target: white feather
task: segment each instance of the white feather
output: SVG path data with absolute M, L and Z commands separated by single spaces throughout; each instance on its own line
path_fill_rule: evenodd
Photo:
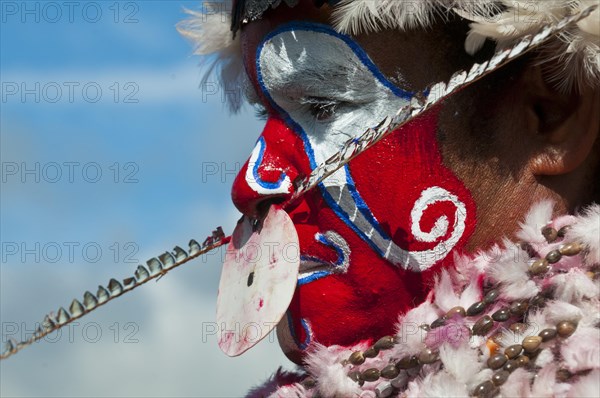
M 350 350 L 344 350 L 337 346 L 327 347 L 315 343 L 314 350 L 307 355 L 305 362 L 307 370 L 316 378 L 318 391 L 324 397 L 334 397 L 338 396 L 353 397 L 358 397 L 361 391 L 357 383 L 352 380 L 347 376 L 346 371 L 340 361 L 347 358 L 351 352 Z
M 535 377 L 532 387 L 532 395 L 536 397 L 546 397 L 550 398 L 554 396 L 553 392 L 556 381 L 556 375 L 557 367 L 555 364 L 551 364 L 544 367 L 537 372 L 537 377 Z
M 568 370 L 574 373 L 584 370 L 597 368 L 600 367 L 600 333 L 597 328 L 579 327 L 572 336 L 565 340 L 561 346 L 561 354 Z
M 552 278 L 552 284 L 556 287 L 555 294 L 555 298 L 571 303 L 576 303 L 581 301 L 584 299 L 589 299 L 593 297 L 597 297 L 599 293 L 597 285 L 586 275 L 580 269 L 574 269 L 565 274 L 558 274 Z
M 599 298 L 595 297 L 589 301 L 583 301 L 578 304 L 582 311 L 583 316 L 579 323 L 580 326 L 592 327 L 596 327 L 596 325 L 600 325 L 600 305 Z
M 434 289 L 435 293 L 435 304 L 444 312 L 446 312 L 455 306 L 460 305 L 460 301 L 459 298 L 455 292 L 450 276 L 446 270 L 442 270 L 441 275 L 437 278 Z
M 528 255 L 522 250 L 516 246 L 505 242 L 505 247 L 509 247 L 513 250 L 504 250 L 498 259 L 488 266 L 488 274 L 491 279 L 500 283 L 500 290 L 503 297 L 509 300 L 527 299 L 536 295 L 540 289 L 533 280 L 528 277 L 528 262 L 527 264 Z M 539 214 L 534 210 L 528 218 L 533 214 L 537 217 Z
M 582 309 L 574 305 L 564 302 L 559 301 L 555 301 L 548 303 L 544 311 L 547 321 L 552 323 L 557 324 L 562 321 L 568 321 L 577 323 L 582 319 L 583 315 Z
M 553 363 L 554 359 L 554 355 L 550 349 L 543 349 L 537 356 L 535 359 L 535 366 L 538 367 L 544 367 L 548 365 Z
M 517 237 L 525 242 L 541 244 L 545 243 L 545 239 L 541 232 L 543 227 L 545 227 L 551 220 L 554 206 L 554 202 L 550 201 L 542 201 L 530 209 L 525 218 L 524 222 L 520 224 L 521 230 L 517 233 Z
M 408 389 L 405 393 L 406 398 L 419 398 L 426 397 L 431 398 L 454 397 L 465 397 L 469 396 L 469 392 L 464 384 L 457 381 L 456 379 L 446 372 L 443 371 L 435 374 L 428 374 L 425 378 L 415 380 L 409 383 Z
M 443 0 L 422 0 L 418 1 L 406 0 L 342 0 L 333 13 L 333 24 L 340 32 L 355 34 L 376 31 L 383 29 L 396 29 L 407 30 L 431 26 L 434 14 L 441 11 L 448 2 Z
M 517 397 L 526 398 L 532 396 L 530 386 L 530 382 L 532 375 L 523 368 L 519 368 L 512 372 L 506 382 L 502 385 L 501 390 L 502 396 L 507 397 Z
M 600 396 L 600 370 L 597 369 L 584 376 L 581 376 L 578 380 L 572 387 L 569 391 L 568 396 L 570 398 L 592 397 L 596 397 Z
M 422 329 L 418 327 L 423 324 L 430 324 L 439 317 L 439 313 L 435 306 L 431 303 L 426 301 L 400 318 L 396 328 L 396 337 L 399 342 L 394 348 L 394 353 L 399 357 L 418 354 L 424 348 L 424 341 L 427 333 Z
M 478 351 L 470 348 L 467 344 L 464 344 L 455 349 L 448 344 L 445 344 L 440 347 L 440 359 L 444 365 L 445 370 L 454 378 L 461 383 L 468 384 L 471 378 L 479 372 L 482 368 L 482 363 L 478 361 Z
M 230 27 L 231 21 L 229 13 L 223 10 L 231 10 L 231 5 L 227 6 L 222 3 L 204 2 L 204 13 L 186 9 L 189 18 L 177 24 L 177 30 L 194 44 L 194 54 L 203 56 L 203 63 L 206 67 L 202 81 L 202 85 L 206 84 L 214 72 L 219 80 L 220 90 L 235 94 L 225 96 L 230 110 L 235 113 L 240 110 L 243 100 L 243 80 L 246 74 L 243 67 L 239 35 L 234 40 Z
M 542 330 L 547 328 L 551 328 L 555 326 L 555 324 L 546 320 L 546 316 L 542 309 L 542 311 L 536 311 L 530 312 L 527 318 L 527 324 L 531 325 L 535 329 L 537 333 Z
M 582 243 L 586 246 L 587 252 L 586 261 L 589 265 L 600 264 L 600 204 L 594 204 L 583 211 L 578 220 L 567 233 L 566 239 L 569 241 L 577 241 Z

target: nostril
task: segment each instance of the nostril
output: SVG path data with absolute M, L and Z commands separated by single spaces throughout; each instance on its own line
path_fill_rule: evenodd
M 280 195 L 281 196 L 267 198 L 262 200 L 257 203 L 255 207 L 256 209 L 256 213 L 258 218 L 262 219 L 268 214 L 269 208 L 273 205 L 278 205 L 284 203 L 286 200 L 286 196 Z

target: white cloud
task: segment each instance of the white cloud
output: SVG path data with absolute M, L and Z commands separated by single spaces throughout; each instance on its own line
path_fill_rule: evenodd
M 151 68 L 126 68 L 69 70 L 7 69 L 2 72 L 3 97 L 2 102 L 8 104 L 38 101 L 43 104 L 78 104 L 95 103 L 96 99 L 100 103 L 126 103 L 137 100 L 141 103 L 166 103 L 179 102 L 183 104 L 218 103 L 225 103 L 225 95 L 238 95 L 238 92 L 228 94 L 222 91 L 216 80 L 209 80 L 205 87 L 200 87 L 202 71 L 191 58 L 187 63 Z

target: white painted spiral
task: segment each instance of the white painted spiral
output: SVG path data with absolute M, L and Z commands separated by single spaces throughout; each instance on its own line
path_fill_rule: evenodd
M 465 204 L 459 200 L 457 196 L 452 194 L 444 188 L 438 187 L 431 187 L 424 190 L 419 198 L 415 203 L 411 212 L 411 231 L 416 240 L 423 242 L 431 243 L 435 242 L 448 233 L 449 228 L 452 227 L 451 234 L 447 240 L 439 242 L 434 248 L 420 252 L 411 252 L 412 255 L 418 255 L 420 259 L 418 266 L 420 270 L 426 269 L 445 257 L 456 244 L 465 232 L 465 223 L 467 215 Z M 423 231 L 421 228 L 421 220 L 428 207 L 439 202 L 450 202 L 455 206 L 454 223 L 451 227 L 446 215 L 440 216 L 435 222 L 433 228 L 429 231 Z

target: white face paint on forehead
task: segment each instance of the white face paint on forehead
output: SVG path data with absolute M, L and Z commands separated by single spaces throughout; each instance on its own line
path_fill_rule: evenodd
M 302 138 L 311 168 L 315 167 L 337 152 L 348 139 L 356 137 L 408 103 L 413 94 L 396 87 L 383 75 L 357 43 L 347 36 L 336 33 L 329 26 L 307 23 L 291 23 L 269 34 L 257 50 L 257 75 L 260 88 L 272 106 Z M 456 207 L 456 222 L 450 237 L 429 250 L 410 252 L 399 247 L 383 229 L 366 202 L 356 188 L 350 169 L 347 165 L 320 184 L 322 194 L 327 203 L 339 217 L 380 255 L 389 261 L 404 268 L 419 271 L 427 269 L 440 260 L 441 245 L 446 253 L 457 243 L 464 231 L 464 206 L 456 196 L 442 188 L 433 186 L 423 191 L 422 196 L 416 203 L 412 213 L 412 231 L 418 241 L 431 242 L 445 235 L 449 227 L 448 222 L 443 216 L 429 234 L 423 233 L 419 226 L 420 217 L 429 205 L 442 201 L 451 201 Z

